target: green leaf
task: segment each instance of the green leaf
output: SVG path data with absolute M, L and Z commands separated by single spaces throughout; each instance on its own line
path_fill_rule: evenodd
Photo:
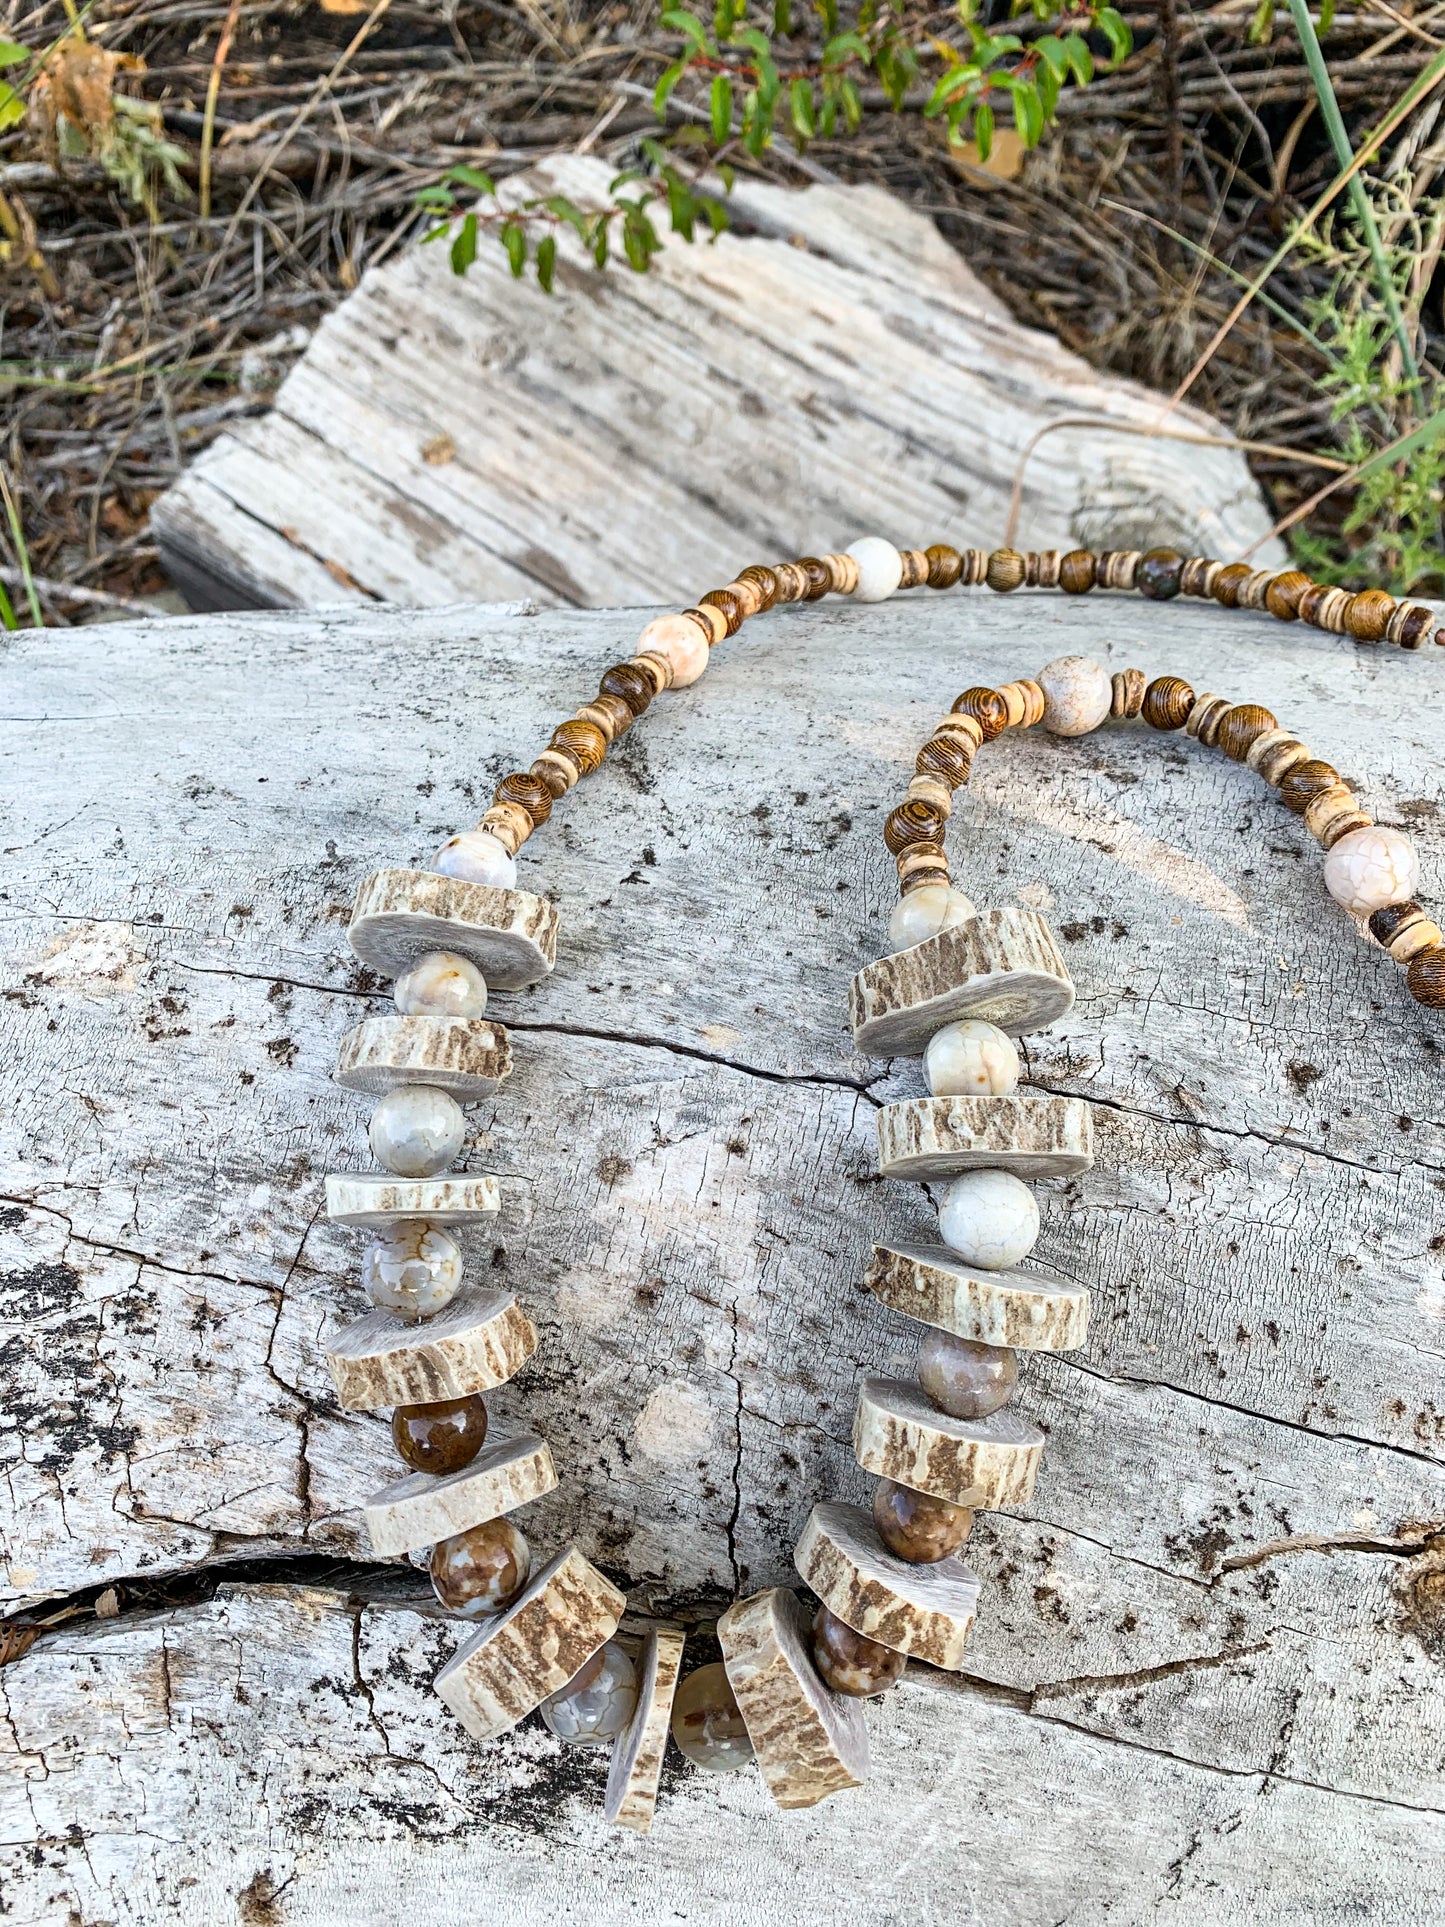
M 1045 63 L 1035 70 L 1035 83 L 1039 96 L 1043 124 L 1051 122 L 1056 111 L 1061 84 L 1057 74 L 1051 65 Z
M 717 171 L 725 192 L 730 195 L 733 193 L 736 179 L 736 170 L 730 163 L 719 163 Z M 721 204 L 714 201 L 704 200 L 702 204 L 705 210 L 715 207 L 721 209 Z M 722 210 L 725 224 L 727 219 L 725 210 Z
M 1259 0 L 1248 31 L 1247 40 L 1250 45 L 1259 46 L 1268 44 L 1272 37 L 1275 11 L 1274 0 Z
M 814 135 L 816 124 L 815 119 L 813 89 L 809 80 L 800 77 L 792 80 L 789 85 L 789 112 L 795 135 L 795 142 L 800 148 Z
M 659 119 L 665 118 L 667 102 L 685 70 L 685 62 L 677 62 L 667 68 L 656 83 L 653 96 L 654 111 Z
M 506 253 L 513 276 L 519 279 L 525 271 L 528 249 L 526 231 L 516 220 L 508 219 L 501 228 L 499 238 Z
M 1013 99 L 1015 125 L 1025 146 L 1031 148 L 1036 145 L 1042 134 L 1044 126 L 1044 117 L 1038 90 L 1031 80 L 1020 78 L 1009 81 Z
M 980 70 L 975 66 L 968 64 L 956 67 L 939 80 L 924 110 L 925 117 L 937 117 L 950 103 L 974 90 L 980 78 Z
M 645 136 L 640 143 L 642 150 L 655 169 L 660 173 L 666 173 L 669 166 L 668 151 L 657 140 Z M 640 173 L 634 177 L 640 179 L 644 177 Z
M 838 17 L 836 0 L 815 0 L 815 8 L 823 25 L 826 36 L 831 37 L 838 32 Z
M 23 120 L 25 112 L 25 101 L 23 96 L 11 86 L 0 83 L 0 132 Z
M 1087 85 L 1094 76 L 1094 64 L 1092 52 L 1082 34 L 1072 31 L 1065 39 L 1063 43 L 1069 67 L 1077 84 L 1081 86 Z
M 696 200 L 697 207 L 708 226 L 714 238 L 730 226 L 730 218 L 726 207 L 718 200 L 710 196 L 699 196 Z M 732 170 L 718 170 L 730 174 Z
M 417 209 L 436 208 L 450 209 L 453 204 L 453 197 L 447 188 L 437 184 L 418 191 L 413 198 L 413 204 Z
M 1068 75 L 1068 58 L 1063 43 L 1053 34 L 1039 37 L 1034 44 L 1034 51 L 1040 56 L 1060 82 Z
M 23 63 L 31 57 L 31 50 L 17 43 L 0 37 L 0 69 Z
M 649 253 L 645 238 L 641 233 L 634 219 L 635 210 L 629 210 L 623 221 L 623 244 L 625 257 L 630 267 L 636 272 L 646 272 L 649 264 Z
M 464 276 L 477 257 L 478 247 L 478 217 L 473 213 L 464 218 L 452 244 L 450 257 L 453 274 Z
M 711 85 L 709 102 L 712 137 L 716 145 L 722 146 L 730 139 L 733 105 L 733 93 L 731 81 L 727 75 L 722 73 L 715 75 Z
M 553 291 L 553 287 L 557 257 L 557 243 L 554 235 L 548 234 L 541 239 L 537 247 L 536 262 L 537 279 L 544 292 L 549 294 Z
M 671 31 L 683 35 L 699 53 L 716 57 L 716 50 L 701 20 L 688 10 L 669 9 L 660 14 L 660 24 Z
M 823 47 L 822 64 L 825 70 L 843 65 L 851 58 L 861 59 L 866 65 L 869 59 L 869 49 L 861 35 L 850 31 L 835 36 Z
M 491 177 L 482 171 L 465 164 L 459 164 L 450 168 L 442 179 L 446 181 L 469 187 L 480 193 L 490 195 L 495 194 L 495 186 Z
M 444 221 L 433 227 L 422 237 L 421 244 L 425 245 L 443 239 L 452 237 L 453 231 L 450 221 Z
M 609 257 L 609 222 L 605 213 L 599 213 L 595 218 L 591 244 L 594 263 L 599 270 L 605 267 Z
M 779 37 L 790 37 L 793 30 L 791 0 L 774 0 L 773 15 L 773 33 Z
M 1110 5 L 1098 10 L 1095 22 L 1098 29 L 1108 41 L 1113 62 L 1117 65 L 1127 58 L 1132 50 L 1132 33 L 1122 15 Z
M 844 78 L 840 92 L 846 127 L 850 133 L 855 133 L 861 123 L 863 110 L 859 91 L 852 78 Z
M 986 162 L 991 154 L 995 124 L 993 109 L 987 101 L 980 101 L 975 110 L 973 128 L 973 136 L 981 161 Z
M 691 191 L 687 183 L 673 170 L 669 170 L 668 183 L 669 212 L 672 230 L 690 242 L 693 238 L 695 206 Z
M 1328 35 L 1332 30 L 1334 24 L 1336 11 L 1335 0 L 1321 0 L 1320 11 L 1319 33 L 1321 37 Z

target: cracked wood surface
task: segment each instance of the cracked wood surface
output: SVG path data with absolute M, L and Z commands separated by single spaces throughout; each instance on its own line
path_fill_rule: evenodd
M 1443 1032 L 1323 894 L 1316 850 L 1252 775 L 1185 740 L 1117 727 L 1068 744 L 1035 735 L 984 749 L 950 828 L 960 882 L 979 901 L 1045 910 L 1079 988 L 1075 1009 L 1024 1047 L 1031 1084 L 1092 1101 L 1096 1166 L 1046 1188 L 1038 1260 L 1094 1295 L 1086 1347 L 1026 1359 L 1016 1409 L 1050 1435 L 1030 1504 L 978 1520 L 967 1551 L 982 1597 L 960 1685 L 918 1674 L 870 1722 L 876 1772 L 866 1822 L 825 1809 L 775 1835 L 761 1784 L 666 1780 L 651 1846 L 600 1845 L 601 1765 L 561 1761 L 540 1729 L 476 1747 L 424 1689 L 457 1634 L 395 1601 L 361 1611 L 286 1584 L 50 1633 L 2 1675 L 12 1721 L 9 1901 L 16 1919 L 215 1922 L 273 1889 L 285 1922 L 388 1919 L 398 1880 L 420 1899 L 484 1877 L 538 1923 L 583 1893 L 591 1920 L 635 1921 L 639 1906 L 735 1921 L 827 1918 L 827 1895 L 883 1896 L 890 1867 L 919 1922 L 1336 1920 L 1429 1921 L 1435 1895 L 1418 1881 L 1445 1808 L 1445 1285 Z M 203 619 L 16 638 L 6 656 L 1 1038 L 8 1598 L 17 1604 L 296 1551 L 364 1559 L 360 1504 L 396 1473 L 383 1420 L 339 1409 L 321 1358 L 325 1336 L 357 1313 L 360 1235 L 323 1218 L 323 1172 L 365 1166 L 365 1103 L 330 1080 L 340 1038 L 387 1003 L 342 945 L 354 886 L 375 865 L 422 861 L 636 635 L 636 613 L 513 615 L 472 608 Z M 859 1057 L 846 1022 L 848 980 L 881 947 L 893 870 L 878 832 L 925 730 L 966 683 L 1005 680 L 1075 648 L 1265 702 L 1419 840 L 1427 900 L 1445 895 L 1435 715 L 1445 666 L 1193 607 L 979 595 L 784 612 L 721 647 L 701 684 L 660 701 L 529 847 L 525 879 L 558 901 L 557 974 L 487 1011 L 512 1034 L 514 1075 L 475 1109 L 466 1166 L 499 1175 L 503 1210 L 465 1241 L 477 1282 L 519 1294 L 543 1341 L 520 1376 L 491 1396 L 499 1423 L 547 1436 L 563 1482 L 527 1514 L 543 1551 L 573 1538 L 647 1610 L 688 1613 L 789 1578 L 792 1547 L 815 1500 L 867 1497 L 848 1442 L 861 1379 L 910 1372 L 915 1332 L 862 1286 L 873 1240 L 932 1241 L 925 1193 L 875 1178 L 877 1106 L 924 1091 L 920 1064 Z M 960 1801 L 989 1823 L 958 1841 Z

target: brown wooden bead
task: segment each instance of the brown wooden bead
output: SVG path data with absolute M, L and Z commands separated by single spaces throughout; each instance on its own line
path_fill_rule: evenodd
M 1096 559 L 1092 552 L 1085 550 L 1075 550 L 1065 554 L 1060 560 L 1058 584 L 1063 593 L 1082 594 L 1094 589 L 1097 577 Z
M 1280 620 L 1293 621 L 1298 619 L 1300 597 L 1312 585 L 1310 576 L 1299 570 L 1286 570 L 1274 576 L 1266 589 L 1264 605 L 1268 612 Z
M 1354 595 L 1346 615 L 1346 630 L 1355 640 L 1373 642 L 1383 639 L 1396 606 L 1395 598 L 1387 592 L 1379 589 L 1367 589 Z
M 971 766 L 971 754 L 956 740 L 935 736 L 929 739 L 917 753 L 915 771 L 936 773 L 956 788 L 967 780 Z
M 1420 648 L 1428 637 L 1434 618 L 1433 611 L 1422 605 L 1400 603 L 1389 620 L 1385 634 L 1386 641 L 1411 650 Z
M 1261 705 L 1246 703 L 1232 706 L 1220 720 L 1216 732 L 1217 745 L 1233 760 L 1243 763 L 1251 745 L 1264 732 L 1278 727 L 1277 719 Z
M 558 726 L 551 739 L 551 746 L 570 755 L 577 764 L 581 775 L 587 775 L 599 767 L 604 759 L 608 745 L 603 731 L 595 723 L 573 718 Z
M 912 1563 L 931 1564 L 951 1556 L 966 1542 L 974 1520 L 971 1509 L 883 1478 L 875 1490 L 872 1508 L 874 1522 L 885 1544 L 897 1556 Z
M 442 1401 L 396 1407 L 392 1417 L 392 1435 L 396 1450 L 405 1463 L 419 1471 L 439 1476 L 459 1471 L 475 1459 L 487 1436 L 488 1416 L 485 1402 L 478 1393 Z
M 1096 558 L 1096 580 L 1098 586 L 1118 590 L 1127 591 L 1135 588 L 1138 566 L 1142 558 L 1138 551 L 1103 551 Z
M 822 558 L 830 573 L 832 593 L 851 595 L 856 591 L 860 577 L 859 566 L 855 558 L 848 554 L 834 552 Z
M 550 816 L 553 798 L 549 786 L 539 777 L 531 773 L 515 772 L 503 777 L 493 794 L 496 804 L 514 803 L 524 809 L 530 817 L 534 826 L 540 826 Z
M 626 733 L 636 719 L 632 710 L 622 697 L 610 693 L 600 693 L 587 708 L 587 714 L 583 719 L 595 721 L 605 731 L 610 724 L 612 741 Z
M 966 586 L 978 586 L 983 584 L 987 576 L 988 552 L 977 549 L 971 549 L 963 552 L 963 568 L 961 580 Z
M 1407 987 L 1412 997 L 1422 1006 L 1432 1009 L 1445 1009 L 1445 947 L 1434 947 L 1421 951 L 1411 958 L 1407 968 Z
M 888 1691 L 903 1675 L 907 1656 L 854 1631 L 821 1603 L 813 1620 L 813 1659 L 821 1679 L 832 1691 L 851 1697 L 864 1697 Z
M 899 896 L 904 896 L 917 889 L 936 884 L 948 886 L 952 883 L 951 870 L 945 865 L 935 864 L 929 867 L 922 867 L 899 877 Z
M 1165 549 L 1153 549 L 1141 556 L 1136 572 L 1135 587 L 1145 599 L 1160 600 L 1172 599 L 1181 593 L 1184 557 L 1176 552 Z
M 722 615 L 727 626 L 726 634 L 731 635 L 736 633 L 745 618 L 745 611 L 741 599 L 731 591 L 725 588 L 708 592 L 699 599 L 699 606 L 714 608 Z
M 985 579 L 988 587 L 1000 593 L 1009 593 L 1023 585 L 1026 573 L 1024 558 L 1019 552 L 1011 549 L 998 549 L 989 555 Z
M 817 600 L 829 593 L 832 585 L 832 572 L 821 559 L 810 556 L 799 558 L 796 566 L 803 574 L 805 585 L 802 600 Z
M 1280 800 L 1294 813 L 1302 816 L 1314 797 L 1328 790 L 1340 781 L 1339 773 L 1329 764 L 1319 759 L 1298 764 L 1284 775 L 1279 785 Z
M 760 611 L 766 611 L 774 605 L 778 595 L 778 584 L 775 571 L 764 565 L 751 565 L 740 572 L 738 579 L 749 583 L 757 590 L 760 600 L 759 605 Z
M 1355 830 L 1373 826 L 1373 817 L 1359 806 L 1358 801 L 1346 784 L 1342 783 L 1314 798 L 1304 813 L 1305 827 L 1326 852 L 1343 837 Z
M 1144 721 L 1155 729 L 1170 731 L 1182 728 L 1187 721 L 1195 703 L 1195 693 L 1191 685 L 1177 676 L 1163 676 L 1150 682 L 1144 695 L 1140 711 Z
M 1427 914 L 1421 905 L 1412 899 L 1379 907 L 1368 917 L 1368 929 L 1378 943 L 1387 948 L 1394 937 L 1409 924 L 1423 917 Z
M 937 544 L 926 549 L 928 565 L 927 586 L 939 589 L 951 587 L 958 583 L 963 567 L 963 558 L 958 550 L 948 545 Z
M 981 726 L 983 740 L 990 741 L 996 738 L 1008 724 L 1008 711 L 1006 702 L 995 689 L 977 686 L 964 691 L 953 703 L 953 712 L 974 717 Z
M 1205 746 L 1212 746 L 1216 740 L 1218 725 L 1224 714 L 1233 706 L 1230 699 L 1209 693 L 1204 693 L 1197 696 L 1185 726 L 1187 733 L 1201 742 Z
M 1122 672 L 1115 672 L 1111 678 L 1111 715 L 1121 718 L 1132 719 L 1140 714 L 1146 692 L 1147 682 L 1144 672 L 1135 667 Z
M 634 716 L 640 716 L 650 704 L 653 694 L 653 686 L 650 678 L 643 672 L 625 663 L 612 666 L 602 677 L 599 686 L 600 694 L 618 696 L 628 705 Z
M 1248 564 L 1234 563 L 1223 566 L 1215 577 L 1212 587 L 1213 598 L 1223 606 L 1232 608 L 1237 606 L 1239 590 L 1253 573 Z
M 1059 584 L 1059 572 L 1062 559 L 1061 553 L 1055 549 L 1040 552 L 1031 558 L 1030 582 L 1045 588 L 1057 588 Z
M 900 591 L 923 585 L 927 582 L 928 564 L 926 552 L 914 549 L 900 549 Z
M 934 809 L 918 801 L 908 801 L 893 810 L 885 822 L 884 838 L 887 848 L 895 855 L 910 844 L 925 841 L 940 842 L 944 828 L 944 818 Z
M 1367 921 L 1370 932 L 1398 964 L 1406 965 L 1422 950 L 1438 947 L 1444 942 L 1438 926 L 1418 902 L 1407 901 L 1378 908 Z

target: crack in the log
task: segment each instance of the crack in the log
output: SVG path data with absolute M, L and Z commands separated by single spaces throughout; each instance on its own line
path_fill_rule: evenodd
M 1272 1559 L 1301 1551 L 1325 1553 L 1348 1552 L 1407 1559 L 1426 1553 L 1445 1550 L 1445 1523 L 1438 1525 L 1424 1525 L 1390 1537 L 1364 1534 L 1300 1534 L 1270 1542 L 1249 1552 L 1230 1556 L 1221 1561 L 1216 1580 L 1224 1574 L 1256 1567 Z
M 1116 1674 L 1088 1675 L 1041 1683 L 1033 1688 L 1029 1698 L 1029 1711 L 1038 1711 L 1040 1703 L 1074 1694 L 1116 1690 L 1146 1686 L 1171 1677 L 1219 1668 L 1237 1660 L 1272 1650 L 1272 1640 L 1267 1637 L 1248 1645 L 1231 1645 L 1216 1653 L 1189 1656 Z

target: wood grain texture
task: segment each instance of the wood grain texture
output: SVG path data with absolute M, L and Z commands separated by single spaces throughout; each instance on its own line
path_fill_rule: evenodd
M 546 1442 L 526 1434 L 487 1442 L 478 1457 L 460 1471 L 441 1477 L 415 1471 L 369 1495 L 362 1508 L 371 1551 L 380 1559 L 423 1548 L 530 1503 L 557 1486 L 557 1472 Z
M 266 415 L 212 444 L 152 512 L 167 565 L 196 607 L 422 604 L 529 596 L 544 604 L 692 603 L 748 562 L 824 552 L 873 531 L 900 543 L 996 544 L 1018 460 L 1038 429 L 1065 418 L 1100 417 L 1104 426 L 1050 432 L 1027 462 L 1021 544 L 1131 549 L 1159 539 L 1229 557 L 1267 533 L 1270 521 L 1240 453 L 1132 434 L 1157 420 L 1159 399 L 1013 321 L 924 216 L 867 189 L 817 188 L 780 198 L 741 182 L 734 199 L 741 224 L 760 212 L 764 232 L 697 246 L 669 243 L 646 275 L 593 272 L 564 228 L 555 294 L 513 280 L 500 248 L 484 248 L 465 280 L 451 274 L 444 247 L 405 249 L 328 316 Z M 557 156 L 536 174 L 506 183 L 507 194 L 563 192 L 585 208 L 609 205 L 610 165 L 584 156 Z M 1218 424 L 1186 406 L 1173 417 L 1181 432 L 1220 435 Z M 444 429 L 457 451 L 453 461 L 429 464 L 422 451 Z M 1274 541 L 1258 559 L 1282 560 Z
M 638 1699 L 632 1722 L 614 1744 L 604 1796 L 604 1812 L 609 1821 L 630 1831 L 646 1834 L 651 1830 L 656 1808 L 659 1780 L 669 1740 L 672 1712 L 685 1646 L 685 1633 L 678 1628 L 659 1626 L 648 1630 L 638 1669 Z
M 841 1804 L 791 1818 L 781 1900 L 771 1799 L 755 1778 L 668 1788 L 643 1862 L 602 1830 L 601 1778 L 531 1725 L 480 1750 L 440 1713 L 427 1684 L 457 1635 L 421 1612 L 273 1583 L 155 1613 L 60 1625 L 0 1676 L 14 1726 L 9 1887 L 18 1915 L 213 1927 L 267 1868 L 294 1923 L 389 1922 L 396 1890 L 445 1915 L 460 1882 L 487 1883 L 531 1927 L 573 1903 L 609 1927 L 679 1906 L 759 1927 L 824 1918 L 908 1837 L 910 1915 L 932 1927 L 1047 1920 L 1435 1924 L 1422 1876 L 1441 1825 L 1445 1308 L 1443 1030 L 1324 895 L 1316 847 L 1253 775 L 1185 739 L 1116 724 L 1069 744 L 1033 733 L 984 748 L 950 825 L 960 883 L 977 900 L 1046 914 L 1079 992 L 1066 1019 L 1023 1042 L 1030 1084 L 1092 1103 L 1095 1167 L 1045 1187 L 1037 1264 L 1092 1291 L 1088 1345 L 1027 1361 L 1014 1408 L 1049 1432 L 1044 1470 L 1026 1509 L 979 1516 L 967 1548 L 981 1603 L 957 1685 L 909 1676 L 874 1723 L 866 1832 Z M 322 1172 L 365 1161 L 366 1102 L 332 1081 L 340 1038 L 390 1001 L 343 940 L 355 887 L 377 865 L 425 861 L 637 634 L 644 612 L 549 615 L 368 610 L 51 632 L 6 644 L 0 1044 L 7 1595 L 17 1603 L 208 1572 L 272 1554 L 365 1559 L 362 1502 L 395 1473 L 386 1421 L 340 1408 L 324 1365 L 326 1335 L 361 1311 L 357 1236 L 321 1216 Z M 937 1237 L 926 1197 L 876 1177 L 877 1105 L 924 1092 L 921 1064 L 859 1057 L 845 1019 L 848 980 L 881 949 L 895 882 L 880 827 L 924 733 L 961 685 L 1002 682 L 1072 650 L 1264 702 L 1418 843 L 1425 903 L 1445 900 L 1437 651 L 1410 657 L 1192 606 L 974 593 L 782 612 L 719 647 L 698 686 L 663 698 L 523 852 L 523 877 L 562 908 L 558 971 L 540 988 L 496 1001 L 517 1069 L 472 1118 L 464 1167 L 498 1173 L 504 1208 L 467 1258 L 477 1285 L 516 1292 L 543 1344 L 488 1401 L 497 1423 L 547 1437 L 563 1480 L 526 1515 L 539 1555 L 570 1540 L 658 1612 L 791 1583 L 791 1551 L 817 1498 L 866 1499 L 849 1438 L 861 1378 L 910 1373 L 918 1331 L 862 1285 L 872 1247 Z M 397 707 L 423 663 L 450 700 Z M 958 1838 L 958 1802 L 987 1811 L 987 1839 Z
M 988 1271 L 968 1263 L 946 1246 L 877 1244 L 865 1274 L 865 1284 L 884 1305 L 908 1317 L 979 1343 L 1033 1350 L 1069 1351 L 1082 1346 L 1088 1330 L 1089 1292 L 1081 1286 L 1033 1267 Z
M 795 1553 L 796 1569 L 821 1601 L 856 1631 L 892 1649 L 945 1670 L 960 1671 L 964 1667 L 966 1646 L 977 1608 L 979 1588 L 975 1576 L 956 1555 L 932 1564 L 913 1564 L 898 1557 L 885 1546 L 868 1511 L 857 1506 L 823 1502 L 813 1508 Z
M 884 1105 L 877 1115 L 879 1170 L 887 1178 L 925 1182 L 976 1169 L 1002 1168 L 1026 1179 L 1069 1177 L 1086 1170 L 1093 1161 L 1091 1124 L 1087 1104 L 1067 1097 L 1021 1093 L 1015 1096 L 911 1098 Z
M 791 1588 L 772 1588 L 732 1604 L 718 1622 L 717 1635 L 728 1677 L 753 1745 L 761 1775 L 778 1806 L 789 1811 L 810 1808 L 835 1794 L 859 1787 L 868 1779 L 868 1731 L 862 1703 L 828 1690 L 812 1661 L 810 1616 Z
M 961 1505 L 988 1511 L 1027 1503 L 1032 1496 L 1044 1448 L 1044 1433 L 1008 1406 L 980 1420 L 955 1419 L 936 1409 L 915 1382 L 870 1376 L 860 1389 L 853 1433 L 854 1455 L 865 1471 Z

